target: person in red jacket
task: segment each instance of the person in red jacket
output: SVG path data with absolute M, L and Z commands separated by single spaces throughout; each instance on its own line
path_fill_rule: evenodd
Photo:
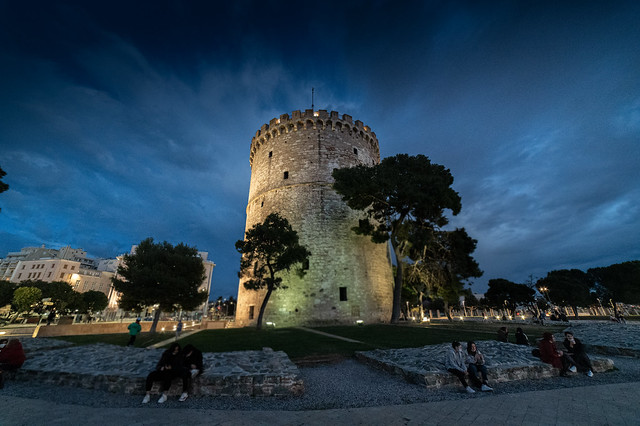
M 22 345 L 18 339 L 10 339 L 6 346 L 0 350 L 0 389 L 2 389 L 4 385 L 4 379 L 3 375 L 4 371 L 16 370 L 22 366 L 26 358 Z
M 570 356 L 562 351 L 557 350 L 555 343 L 555 339 L 552 333 L 548 332 L 544 332 L 543 339 L 539 342 L 540 358 L 543 362 L 550 364 L 554 367 L 560 369 L 560 376 L 565 377 L 567 376 L 567 371 L 576 372 L 575 362 L 573 360 Z

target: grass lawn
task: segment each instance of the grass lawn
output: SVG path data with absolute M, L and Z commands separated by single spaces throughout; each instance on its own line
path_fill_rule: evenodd
M 119 333 L 117 334 L 78 335 L 68 336 L 60 336 L 55 338 L 71 342 L 78 345 L 84 345 L 98 343 L 106 343 L 121 346 L 125 346 L 129 340 L 129 335 L 125 333 Z M 175 336 L 175 333 L 164 333 L 160 332 L 153 334 L 143 332 L 138 335 L 135 342 L 135 347 L 146 347 L 170 338 Z
M 204 352 L 226 352 L 246 350 L 260 350 L 265 346 L 277 351 L 284 351 L 293 361 L 305 358 L 323 356 L 337 356 L 350 357 L 357 351 L 392 348 L 415 347 L 449 342 L 456 340 L 463 342 L 471 340 L 479 341 L 495 339 L 500 323 L 456 322 L 451 323 L 443 321 L 425 326 L 419 325 L 392 325 L 382 324 L 359 326 L 337 326 L 316 328 L 316 330 L 360 341 L 361 343 L 349 342 L 313 333 L 295 328 L 265 329 L 259 331 L 253 328 L 206 330 L 184 338 L 179 341 L 182 346 L 190 343 L 199 348 Z M 81 345 L 102 342 L 125 346 L 129 337 L 125 334 L 66 336 L 58 338 Z M 521 325 L 515 324 L 508 326 L 510 330 L 510 341 L 514 341 L 513 334 L 517 325 L 522 327 L 532 341 L 541 336 L 543 331 L 559 332 L 564 327 Z M 136 340 L 136 347 L 144 347 L 173 337 L 173 333 L 157 333 L 153 335 L 142 333 Z

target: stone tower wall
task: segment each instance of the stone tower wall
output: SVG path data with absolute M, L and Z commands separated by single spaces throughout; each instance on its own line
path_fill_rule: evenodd
M 360 121 L 352 121 L 351 117 L 333 112 L 306 110 L 282 115 L 261 128 L 252 140 L 250 158 L 252 170 L 247 215 L 246 230 L 263 221 L 271 212 L 277 212 L 287 219 L 311 253 L 307 274 L 301 279 L 294 272 L 283 277 L 286 288 L 272 292 L 263 320 L 281 325 L 351 323 L 359 319 L 369 322 L 389 321 L 391 310 L 393 279 L 387 245 L 372 243 L 369 237 L 358 236 L 351 229 L 363 215 L 350 209 L 333 189 L 331 173 L 335 169 L 363 164 L 372 165 L 380 162 L 378 142 L 374 133 Z M 236 321 L 239 326 L 255 324 L 265 292 L 246 291 L 241 280 L 239 287 Z M 346 288 L 346 300 L 341 300 L 341 287 Z M 251 305 L 254 313 L 250 319 Z

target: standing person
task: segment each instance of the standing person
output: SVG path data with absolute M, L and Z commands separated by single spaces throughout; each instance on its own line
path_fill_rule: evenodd
M 478 350 L 475 342 L 471 341 L 467 343 L 467 354 L 465 362 L 468 365 L 467 370 L 470 377 L 476 386 L 480 388 L 482 392 L 493 391 L 493 389 L 488 386 L 487 375 L 487 370 L 483 354 Z M 478 372 L 480 372 L 482 377 L 482 382 L 478 378 Z
M 465 389 L 467 393 L 476 393 L 467 383 L 466 378 L 469 374 L 464 361 L 464 356 L 460 342 L 454 341 L 452 343 L 452 347 L 448 352 L 445 358 L 445 367 L 449 372 L 457 377 Z
M 540 358 L 543 362 L 550 364 L 554 367 L 560 369 L 560 377 L 567 377 L 567 371 L 575 372 L 577 371 L 574 360 L 567 354 L 562 351 L 557 350 L 555 343 L 555 339 L 552 333 L 548 332 L 544 332 L 543 339 L 539 342 Z
M 52 309 L 47 318 L 47 326 L 51 325 L 51 323 L 55 320 L 56 314 L 55 309 Z
M 135 322 L 131 323 L 128 327 L 129 333 L 130 338 L 128 343 L 127 346 L 132 346 L 134 343 L 138 334 L 141 332 L 141 326 L 140 324 L 141 318 L 137 318 Z
M 183 348 L 183 364 L 184 368 L 183 373 L 183 392 L 179 399 L 180 403 L 184 401 L 189 397 L 187 391 L 190 387 L 192 379 L 201 374 L 203 369 L 203 361 L 202 352 L 189 343 Z
M 503 327 L 505 326 L 501 327 L 500 327 L 497 334 L 497 340 L 503 342 L 508 342 L 508 331 L 507 327 Z
M 566 349 L 568 354 L 575 362 L 578 371 L 584 372 L 589 377 L 593 377 L 593 368 L 590 360 L 586 353 L 584 346 L 579 339 L 575 338 L 572 332 L 568 331 L 565 334 L 565 339 L 563 344 Z
M 522 328 L 518 327 L 515 334 L 516 342 L 516 344 L 525 345 L 530 345 L 529 340 L 527 336 L 523 331 Z
M 177 377 L 184 377 L 183 359 L 179 343 L 172 343 L 169 349 L 165 350 L 162 355 L 160 360 L 156 366 L 156 369 L 147 376 L 145 386 L 146 394 L 142 402 L 144 405 L 150 401 L 150 392 L 155 381 L 161 381 L 160 391 L 162 395 L 158 401 L 161 404 L 167 401 L 167 392 L 171 386 L 173 379 Z M 183 395 L 187 392 L 186 383 L 183 379 Z M 181 395 L 182 402 L 186 397 L 183 400 Z
M 180 336 L 181 332 L 183 328 L 183 324 L 180 318 L 179 320 L 176 327 L 176 340 L 178 340 Z
M 22 345 L 18 339 L 10 339 L 6 345 L 0 351 L 0 389 L 2 389 L 4 385 L 4 379 L 3 375 L 4 371 L 10 371 L 19 369 L 23 364 L 26 358 Z

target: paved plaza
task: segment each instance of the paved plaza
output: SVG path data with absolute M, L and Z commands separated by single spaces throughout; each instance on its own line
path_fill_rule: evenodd
M 36 382 L 22 383 L 10 382 L 5 390 L 0 392 L 0 425 L 103 424 L 153 425 L 176 424 L 253 425 L 404 425 L 468 423 L 486 425 L 640 425 L 640 361 L 634 355 L 638 344 L 627 342 L 640 331 L 640 324 L 592 324 L 573 323 L 571 327 L 578 337 L 590 343 L 594 347 L 625 348 L 612 356 L 618 369 L 610 373 L 598 373 L 593 380 L 579 374 L 567 380 L 556 377 L 498 383 L 495 393 L 478 393 L 470 396 L 462 393 L 455 383 L 438 390 L 411 384 L 391 374 L 369 368 L 354 361 L 346 361 L 322 387 L 318 387 L 318 376 L 325 376 L 330 370 L 315 369 L 316 377 L 305 371 L 305 395 L 288 399 L 294 401 L 320 394 L 324 402 L 309 406 L 271 404 L 275 397 L 251 398 L 237 405 L 221 403 L 214 397 L 196 397 L 185 404 L 172 400 L 163 405 L 156 404 L 140 405 L 138 396 L 96 390 L 74 391 L 77 382 L 58 382 L 61 386 L 49 384 L 48 392 L 60 393 L 54 396 L 33 392 L 8 392 L 11 386 L 38 386 Z M 93 371 L 103 375 L 116 365 L 121 370 L 140 379 L 159 355 L 160 350 L 116 347 L 102 344 L 71 348 L 68 343 L 50 339 L 31 339 L 24 342 L 33 363 L 25 368 L 39 368 L 55 375 L 57 369 L 83 371 L 86 375 Z M 526 351 L 518 352 L 515 345 L 484 341 L 480 343 L 496 367 L 511 367 L 525 360 L 530 364 L 535 363 Z M 421 359 L 425 372 L 430 366 L 424 363 L 426 353 L 439 360 L 446 344 L 430 347 L 378 352 L 379 356 L 388 358 L 386 362 L 415 364 Z M 379 398 L 373 403 L 362 402 L 352 405 L 332 405 L 331 400 L 340 401 L 366 391 L 361 387 L 370 384 L 369 392 L 395 394 L 401 386 L 406 395 L 401 398 Z M 225 356 L 208 354 L 216 368 L 239 369 L 238 365 L 223 367 Z M 270 359 L 273 367 L 284 368 L 290 373 L 291 365 L 277 357 Z M 251 362 L 247 359 L 241 363 L 246 371 L 265 363 L 261 361 Z M 86 363 L 74 367 L 73 362 L 81 352 Z M 58 367 L 47 365 L 57 359 Z M 346 375 L 350 368 L 354 375 Z M 344 389 L 342 381 L 350 386 Z
M 640 422 L 640 382 L 627 383 L 527 392 L 508 395 L 491 395 L 481 398 L 402 405 L 329 410 L 299 411 L 252 411 L 185 409 L 167 409 L 163 407 L 119 408 L 94 408 L 82 406 L 60 404 L 21 398 L 0 396 L 0 425 L 73 425 L 80 424 L 121 425 L 227 425 L 231 426 L 284 425 L 448 425 L 456 424 L 499 425 L 614 425 L 637 426 Z

